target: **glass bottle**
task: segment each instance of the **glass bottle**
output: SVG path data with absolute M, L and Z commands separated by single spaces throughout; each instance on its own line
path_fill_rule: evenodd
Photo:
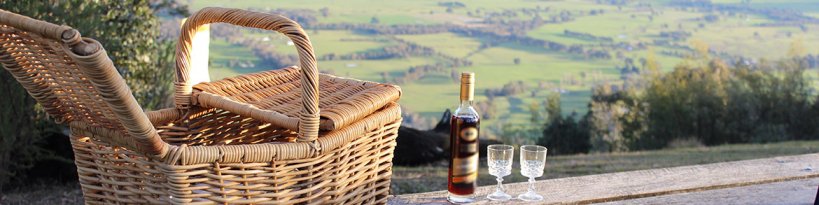
M 477 187 L 479 152 L 478 142 L 480 118 L 477 112 L 473 107 L 475 74 L 470 72 L 466 72 L 461 74 L 460 104 L 453 114 L 451 120 L 450 149 L 451 153 L 450 158 L 448 178 L 448 188 L 449 194 L 447 198 L 450 202 L 458 204 L 467 203 L 471 203 L 475 201 L 474 193 Z

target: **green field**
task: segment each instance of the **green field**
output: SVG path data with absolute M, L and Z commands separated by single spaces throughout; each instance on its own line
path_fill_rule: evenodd
M 468 57 L 469 54 L 477 51 L 481 43 L 480 40 L 466 37 L 462 37 L 451 33 L 443 33 L 439 34 L 408 35 L 397 35 L 398 38 L 425 46 L 434 48 L 438 51 L 454 57 Z
M 592 86 L 602 82 L 617 84 L 620 80 L 620 71 L 615 68 L 623 66 L 625 57 L 636 60 L 651 56 L 658 62 L 662 71 L 668 71 L 694 53 L 693 42 L 703 42 L 714 52 L 753 58 L 780 59 L 790 55 L 792 45 L 799 45 L 799 55 L 819 53 L 819 24 L 806 24 L 802 27 L 781 22 L 759 13 L 716 12 L 692 8 L 683 8 L 666 5 L 671 1 L 636 2 L 623 5 L 599 4 L 592 0 L 564 0 L 542 1 L 512 0 L 501 3 L 491 0 L 463 1 L 464 7 L 453 7 L 450 12 L 437 1 L 377 1 L 355 0 L 343 2 L 332 0 L 280 1 L 273 3 L 257 0 L 235 2 L 223 0 L 189 0 L 189 5 L 193 11 L 206 6 L 263 9 L 301 9 L 313 12 L 319 23 L 369 24 L 374 16 L 382 26 L 405 25 L 461 25 L 479 27 L 488 25 L 480 22 L 490 14 L 505 21 L 529 21 L 535 14 L 521 10 L 542 9 L 536 13 L 545 21 L 562 14 L 571 14 L 571 19 L 555 23 L 548 23 L 517 35 L 569 45 L 581 45 L 588 49 L 608 50 L 612 55 L 612 59 L 594 59 L 578 54 L 510 42 L 496 42 L 492 39 L 446 32 L 427 34 L 378 35 L 347 30 L 321 30 L 307 29 L 318 57 L 329 54 L 343 55 L 373 51 L 400 44 L 396 39 L 431 48 L 445 56 L 464 59 L 473 62 L 471 66 L 454 68 L 458 71 L 471 71 L 477 74 L 477 101 L 485 101 L 484 89 L 501 89 L 505 84 L 522 81 L 529 89 L 521 94 L 496 98 L 493 104 L 501 113 L 496 117 L 485 122 L 496 126 L 528 124 L 530 116 L 529 105 L 543 102 L 550 93 L 561 90 L 563 113 L 585 113 Z M 431 119 L 439 117 L 441 112 L 456 105 L 458 86 L 448 73 L 429 73 L 417 80 L 400 84 L 404 92 L 400 103 L 409 111 Z M 403 76 L 411 66 L 429 65 L 446 62 L 444 58 L 433 56 L 413 56 L 405 58 L 370 60 L 335 60 L 318 62 L 321 70 L 340 76 L 383 82 L 383 73 L 391 78 Z M 215 78 L 268 69 L 273 69 L 255 60 L 249 50 L 215 39 L 211 46 L 211 75 Z M 749 6 L 756 8 L 778 8 L 805 11 L 807 16 L 819 17 L 818 5 L 809 0 L 755 0 Z M 252 31 L 244 34 L 254 38 L 264 39 L 280 53 L 295 54 L 293 47 L 287 45 L 287 39 L 275 33 Z M 672 41 L 674 46 L 654 45 L 654 41 L 666 41 L 670 38 L 660 36 L 660 32 L 685 31 L 692 35 L 688 38 Z M 567 35 L 564 30 L 611 38 L 615 42 L 608 42 Z M 229 67 L 227 63 L 231 58 L 256 62 L 254 67 Z M 740 0 L 715 0 L 719 5 L 739 5 Z M 644 49 L 612 46 L 621 43 L 628 45 L 645 45 Z M 706 15 L 716 15 L 718 19 L 711 21 L 702 20 Z M 328 16 L 319 15 L 318 9 L 328 8 Z M 594 79 L 585 75 L 598 74 Z M 545 88 L 538 88 L 542 84 L 550 85 Z M 671 56 L 663 53 L 679 53 Z
M 212 80 L 222 79 L 222 78 L 234 76 L 245 73 L 257 72 L 269 69 L 262 65 L 259 59 L 253 55 L 252 51 L 248 48 L 238 46 L 234 46 L 224 40 L 218 39 L 211 39 L 209 48 L 211 52 L 209 56 L 209 73 Z M 249 61 L 255 64 L 256 66 L 246 68 L 236 67 L 229 67 L 229 61 L 232 60 Z
M 331 30 L 307 30 L 312 44 L 316 45 L 314 49 L 316 56 L 321 56 L 329 54 L 335 54 L 339 55 L 355 53 L 355 52 L 382 48 L 389 45 L 394 45 L 386 40 L 388 39 L 357 34 L 351 31 Z M 277 52 L 288 54 L 297 54 L 295 47 L 287 44 L 289 40 L 284 36 L 272 31 L 264 31 L 256 30 L 252 32 L 246 32 L 245 36 L 250 36 L 259 39 L 268 38 L 267 43 L 276 48 Z
M 436 62 L 436 58 L 420 57 L 409 57 L 411 58 L 398 59 L 376 60 L 347 60 L 325 61 L 319 61 L 319 67 L 323 70 L 332 70 L 334 75 L 353 78 L 370 81 L 383 81 L 380 73 L 385 72 L 389 73 L 389 75 L 395 77 L 403 75 L 403 71 L 412 66 L 427 64 Z
M 749 5 L 752 7 L 759 8 L 772 7 L 784 9 L 791 9 L 805 11 L 815 11 L 819 10 L 819 4 L 812 0 L 753 0 Z M 713 3 L 728 4 L 734 4 L 736 5 L 741 4 L 742 0 L 712 0 Z

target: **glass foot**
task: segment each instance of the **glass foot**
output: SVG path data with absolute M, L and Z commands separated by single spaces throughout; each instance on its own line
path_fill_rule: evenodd
M 461 195 L 457 195 L 450 193 L 447 198 L 448 201 L 454 204 L 465 204 L 474 203 L 475 201 L 475 199 L 471 196 L 467 195 L 465 196 Z
M 534 192 L 527 192 L 518 196 L 518 199 L 525 201 L 540 201 L 544 199 L 543 196 L 540 195 Z
M 498 190 L 491 194 L 487 195 L 487 198 L 494 201 L 506 201 L 511 199 L 512 197 L 512 196 L 504 192 Z

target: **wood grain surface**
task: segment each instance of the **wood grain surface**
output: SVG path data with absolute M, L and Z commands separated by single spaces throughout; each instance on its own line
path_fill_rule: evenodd
M 545 180 L 536 182 L 536 190 L 547 198 L 536 204 L 565 203 L 599 203 L 683 193 L 698 192 L 710 190 L 803 179 L 819 178 L 819 154 L 789 156 L 689 166 L 634 171 Z M 393 196 L 387 204 L 449 204 L 446 200 L 446 191 L 433 192 Z M 494 202 L 486 200 L 485 196 L 495 190 L 493 186 L 483 186 L 476 191 L 479 201 L 475 204 L 527 204 L 519 200 L 503 202 Z M 524 192 L 527 187 L 526 183 L 507 184 L 508 192 L 514 196 Z M 520 174 L 517 169 L 512 174 Z
M 780 182 L 711 190 L 667 195 L 610 202 L 605 203 L 606 205 L 633 204 L 662 204 L 666 205 L 683 204 L 731 204 L 754 205 L 772 204 L 783 205 L 808 205 L 813 204 L 819 184 L 819 178 L 812 178 L 808 179 L 804 179 Z

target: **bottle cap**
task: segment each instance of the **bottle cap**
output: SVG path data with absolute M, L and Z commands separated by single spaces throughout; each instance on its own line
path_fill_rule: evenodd
M 475 73 L 471 72 L 465 72 L 461 73 L 461 85 L 460 96 L 460 100 L 465 101 L 470 101 L 474 100 L 474 89 L 475 77 Z

